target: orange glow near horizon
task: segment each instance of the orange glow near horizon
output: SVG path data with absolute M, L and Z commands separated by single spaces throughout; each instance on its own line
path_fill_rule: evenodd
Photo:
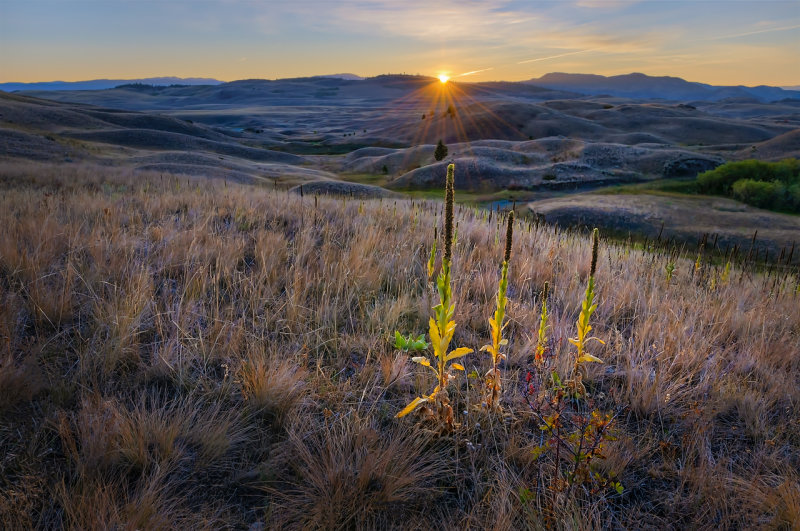
M 528 134 L 503 114 L 499 114 L 482 102 L 479 95 L 492 93 L 492 89 L 472 84 L 462 84 L 449 79 L 446 83 L 441 81 L 437 75 L 427 83 L 421 84 L 414 90 L 394 100 L 387 106 L 375 111 L 374 115 L 375 119 L 406 122 L 398 127 L 397 131 L 406 134 L 411 130 L 409 145 L 416 146 L 427 145 L 433 146 L 440 140 L 447 144 L 460 144 L 459 149 L 452 154 L 469 157 L 474 155 L 470 142 L 476 140 L 478 136 L 510 138 L 521 140 L 528 140 Z M 411 164 L 416 156 L 414 150 L 407 150 L 403 158 L 403 165 Z M 420 122 L 407 122 L 409 115 Z
M 438 77 L 439 81 L 444 84 L 445 83 L 447 83 L 450 78 L 450 77 L 445 74 L 439 74 Z
M 796 0 L 743 0 L 720 2 L 601 0 L 576 0 L 560 2 L 506 2 L 442 0 L 438 2 L 398 2 L 390 0 L 323 2 L 243 2 L 224 0 L 149 2 L 60 2 L 52 0 L 1 0 L 0 9 L 0 83 L 95 80 L 100 79 L 129 80 L 153 77 L 204 77 L 227 81 L 249 79 L 276 79 L 347 73 L 368 77 L 389 73 L 433 72 L 462 82 L 525 81 L 553 72 L 595 74 L 609 76 L 638 72 L 653 76 L 675 76 L 689 81 L 724 86 L 747 85 L 798 86 L 797 50 L 800 28 Z M 441 21 L 425 25 L 424 20 Z

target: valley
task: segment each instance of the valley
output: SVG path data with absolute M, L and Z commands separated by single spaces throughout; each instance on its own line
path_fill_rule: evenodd
M 586 195 L 594 189 L 679 178 L 689 179 L 724 162 L 752 158 L 771 161 L 800 156 L 800 100 L 785 90 L 786 98 L 770 102 L 755 98 L 777 92 L 743 93 L 681 85 L 678 96 L 708 95 L 712 101 L 681 101 L 584 94 L 586 79 L 556 78 L 562 82 L 542 87 L 524 83 L 443 83 L 428 77 L 388 75 L 361 80 L 323 77 L 276 80 L 248 80 L 210 85 L 159 85 L 129 84 L 102 90 L 34 90 L 0 94 L 0 161 L 7 164 L 30 161 L 92 165 L 223 180 L 285 189 L 302 185 L 318 193 L 349 193 L 362 197 L 398 194 L 429 197 L 441 189 L 445 165 L 454 162 L 459 169 L 457 191 L 462 201 L 489 206 L 518 201 L 520 214 L 531 213 L 565 224 L 592 222 L 612 231 L 652 234 L 663 224 L 682 243 L 694 242 L 707 230 L 684 225 L 684 212 L 672 216 L 663 196 L 639 189 L 636 208 L 651 213 L 625 222 L 631 195 Z M 768 221 L 754 221 L 758 215 L 740 215 L 729 230 L 729 219 L 703 201 L 687 198 L 682 204 L 699 208 L 707 218 L 704 227 L 716 227 L 724 238 L 739 241 Z M 761 227 L 765 247 L 775 251 L 797 239 L 792 229 L 775 235 Z M 449 150 L 441 162 L 434 159 L 435 143 L 441 139 Z M 641 86 L 657 84 L 661 78 L 635 78 Z M 604 78 L 610 91 L 615 89 L 613 78 Z

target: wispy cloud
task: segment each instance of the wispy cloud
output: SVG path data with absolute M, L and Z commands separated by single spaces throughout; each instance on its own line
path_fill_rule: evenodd
M 537 19 L 529 10 L 511 8 L 509 2 L 502 2 L 483 0 L 445 0 L 434 2 L 423 0 L 407 0 L 403 1 L 389 0 L 339 0 L 335 2 L 328 1 L 305 3 L 299 2 L 283 7 L 298 12 L 308 20 L 328 26 L 332 24 L 360 33 L 391 35 L 426 40 L 457 40 L 462 38 L 503 39 L 502 28 Z
M 596 49 L 587 49 L 571 52 L 555 55 L 550 56 L 531 59 L 520 61 L 516 64 L 525 64 L 535 62 L 545 61 L 565 57 L 585 53 L 589 52 L 596 51 Z
M 464 73 L 453 75 L 452 78 L 469 76 L 488 71 L 494 70 L 494 67 L 490 67 L 483 69 L 475 70 Z
M 748 36 L 767 33 L 787 31 L 798 29 L 800 29 L 800 24 L 797 25 L 778 27 L 764 29 L 751 31 L 740 33 L 721 36 L 713 37 L 707 40 L 718 40 L 738 38 Z

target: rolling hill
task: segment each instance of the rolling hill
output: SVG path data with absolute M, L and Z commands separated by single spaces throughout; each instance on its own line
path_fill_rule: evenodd
M 549 73 L 539 78 L 535 78 L 525 82 L 530 84 L 551 89 L 573 91 L 590 95 L 606 94 L 615 96 L 640 99 L 663 99 L 677 101 L 697 100 L 704 101 L 720 101 L 728 99 L 753 100 L 764 103 L 777 101 L 789 98 L 800 99 L 800 91 L 766 86 L 749 87 L 743 86 L 717 86 L 687 81 L 677 77 L 661 76 L 649 76 L 639 73 L 634 73 L 609 77 L 590 74 Z
M 127 84 L 142 84 L 156 86 L 183 85 L 216 85 L 224 82 L 211 78 L 152 77 L 154 78 L 126 79 L 102 79 L 68 82 L 61 81 L 41 82 L 12 82 L 0 83 L 0 90 L 9 92 L 16 91 L 50 91 L 73 90 L 99 90 L 108 89 Z

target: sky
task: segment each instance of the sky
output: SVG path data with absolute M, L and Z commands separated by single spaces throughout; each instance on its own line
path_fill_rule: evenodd
M 273 79 L 349 72 L 364 76 L 394 73 L 437 75 L 444 73 L 460 81 L 527 80 L 552 71 L 612 75 L 640 72 L 651 75 L 667 75 L 718 85 L 800 85 L 800 0 L 490 0 L 0 0 L 0 82 L 71 81 L 101 78 L 126 79 L 161 76 L 210 77 L 226 81 L 253 78 Z

